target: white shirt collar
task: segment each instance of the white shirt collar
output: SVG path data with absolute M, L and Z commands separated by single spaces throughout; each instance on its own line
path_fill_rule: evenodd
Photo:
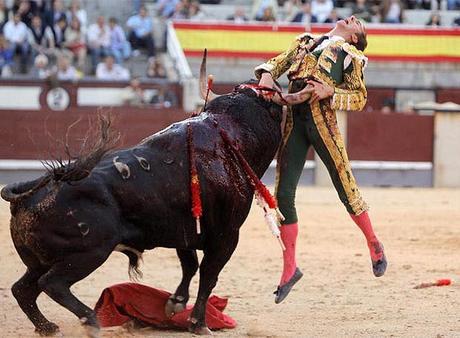
M 317 51 L 325 49 L 330 43 L 335 42 L 341 41 L 345 41 L 346 40 L 342 37 L 337 35 L 331 35 L 333 36 L 329 36 L 329 38 L 324 40 L 320 45 L 315 48 L 315 51 Z

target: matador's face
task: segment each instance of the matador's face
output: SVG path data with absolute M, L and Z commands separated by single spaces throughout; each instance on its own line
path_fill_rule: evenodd
M 350 16 L 350 17 L 340 20 L 336 23 L 336 29 L 350 36 L 354 34 L 365 33 L 365 28 L 364 24 L 353 16 Z

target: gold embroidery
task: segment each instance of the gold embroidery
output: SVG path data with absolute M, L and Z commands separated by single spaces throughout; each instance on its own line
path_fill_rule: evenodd
M 354 214 L 358 215 L 368 209 L 367 204 L 363 200 L 351 170 L 348 157 L 343 140 L 336 121 L 335 113 L 327 103 L 320 103 L 316 102 L 311 105 L 313 119 L 314 119 L 318 131 L 333 161 L 343 187 L 348 202 Z
M 353 66 L 351 70 L 344 72 L 344 82 L 335 89 L 333 109 L 343 110 L 346 106 L 342 104 L 342 100 L 351 103 L 346 108 L 351 111 L 359 111 L 363 109 L 367 100 L 367 93 L 364 82 L 362 70 L 362 60 L 353 57 L 352 62 Z
M 336 63 L 338 58 L 338 56 L 339 48 L 333 47 L 329 48 L 325 48 L 322 53 L 322 56 L 331 60 L 331 62 Z
M 326 58 L 324 57 L 320 57 L 320 59 L 318 61 L 318 65 L 324 70 L 328 73 L 330 74 L 331 72 L 332 66 L 332 62 Z

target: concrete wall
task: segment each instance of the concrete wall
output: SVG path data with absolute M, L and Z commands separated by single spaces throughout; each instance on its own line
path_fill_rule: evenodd
M 460 187 L 460 112 L 454 113 L 437 112 L 435 114 L 434 161 L 434 187 Z

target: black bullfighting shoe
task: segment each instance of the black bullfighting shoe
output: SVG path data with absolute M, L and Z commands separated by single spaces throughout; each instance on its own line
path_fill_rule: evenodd
M 300 268 L 296 268 L 296 269 L 293 276 L 289 279 L 290 280 L 281 286 L 278 286 L 277 290 L 274 292 L 275 296 L 275 303 L 278 304 L 282 302 L 287 296 L 291 290 L 295 283 L 296 283 L 302 278 L 303 274 L 299 269 Z
M 385 255 L 384 250 L 383 244 L 379 243 L 378 242 L 379 247 L 374 249 L 377 253 L 382 252 L 383 254 L 381 258 L 377 260 L 372 260 L 372 264 L 373 272 L 375 277 L 379 277 L 383 276 L 386 270 L 388 263 Z

